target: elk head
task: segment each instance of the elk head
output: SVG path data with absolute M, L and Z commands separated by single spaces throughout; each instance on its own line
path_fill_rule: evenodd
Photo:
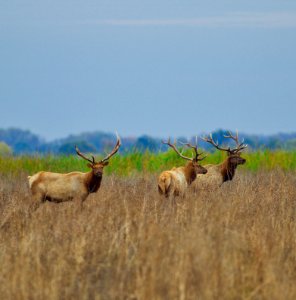
M 238 137 L 238 132 L 237 130 L 236 136 L 233 136 L 230 131 L 228 131 L 228 135 L 224 135 L 225 138 L 228 138 L 234 140 L 236 144 L 236 147 L 232 149 L 230 147 L 226 148 L 221 147 L 218 143 L 213 140 L 212 134 L 211 133 L 209 137 L 201 138 L 205 141 L 211 144 L 217 149 L 221 151 L 225 151 L 227 153 L 229 162 L 232 166 L 237 167 L 238 165 L 246 163 L 246 159 L 242 158 L 241 155 L 242 150 L 243 150 L 248 147 L 246 146 L 248 145 L 244 144 L 244 139 L 240 144 Z
M 75 146 L 75 148 L 77 155 L 78 155 L 90 163 L 87 164 L 88 167 L 92 169 L 93 174 L 97 177 L 102 177 L 104 167 L 108 165 L 109 163 L 109 161 L 108 161 L 113 155 L 117 153 L 121 145 L 121 142 L 119 137 L 117 133 L 116 132 L 117 137 L 117 141 L 115 146 L 111 152 L 104 158 L 101 161 L 97 162 L 95 160 L 94 156 L 90 156 L 93 158 L 91 159 L 88 158 L 80 152 L 77 146 Z
M 206 158 L 206 156 L 199 158 L 203 153 L 198 153 L 197 146 L 197 144 L 194 146 L 189 143 L 181 143 L 186 146 L 187 146 L 192 149 L 193 149 L 192 157 L 191 158 L 183 155 L 184 154 L 180 153 L 175 144 L 176 143 L 172 144 L 171 143 L 169 138 L 168 142 L 162 141 L 162 143 L 167 145 L 173 149 L 180 157 L 191 162 L 188 164 L 194 168 L 195 174 L 205 174 L 207 173 L 207 169 L 200 165 L 199 162 Z

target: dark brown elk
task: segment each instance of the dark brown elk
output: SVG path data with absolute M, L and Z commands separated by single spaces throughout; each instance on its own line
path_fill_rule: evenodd
M 197 146 L 193 146 L 189 143 L 185 145 L 193 149 L 194 154 L 192 158 L 185 156 L 178 151 L 175 144 L 171 144 L 169 139 L 168 142 L 162 142 L 173 149 L 180 157 L 188 161 L 187 165 L 180 167 L 175 167 L 172 169 L 161 173 L 158 180 L 158 190 L 161 195 L 168 197 L 172 195 L 176 196 L 180 195 L 184 197 L 186 189 L 196 178 L 198 174 L 206 174 L 207 170 L 198 163 L 206 157 L 200 158 L 199 157 L 202 153 L 198 153 Z
M 110 158 L 120 149 L 121 142 L 117 133 L 117 141 L 115 146 L 111 152 L 104 158 L 100 161 L 96 163 L 94 156 L 90 159 L 83 155 L 75 145 L 77 155 L 88 161 L 87 166 L 91 169 L 88 173 L 78 172 L 73 172 L 65 174 L 42 171 L 32 176 L 28 176 L 30 189 L 35 200 L 40 203 L 45 201 L 62 202 L 76 199 L 82 206 L 83 201 L 87 198 L 90 193 L 96 193 L 100 187 L 102 179 L 104 167 L 108 165 Z
M 218 142 L 214 142 L 212 135 L 208 137 L 203 138 L 203 140 L 209 143 L 219 150 L 227 153 L 227 157 L 221 164 L 215 165 L 210 164 L 204 166 L 208 171 L 205 176 L 200 176 L 196 182 L 195 187 L 202 188 L 217 187 L 221 186 L 224 182 L 232 180 L 234 178 L 235 172 L 238 166 L 246 163 L 246 159 L 241 156 L 242 151 L 248 146 L 244 144 L 244 141 L 240 142 L 238 136 L 238 131 L 234 137 L 230 131 L 228 134 L 223 136 L 232 140 L 236 142 L 236 147 L 231 149 L 230 147 L 223 147 L 219 146 Z

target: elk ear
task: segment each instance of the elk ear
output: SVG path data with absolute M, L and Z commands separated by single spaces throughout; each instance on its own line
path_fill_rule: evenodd
M 102 165 L 107 166 L 109 163 L 109 161 L 106 161 L 102 163 L 104 164 Z
M 88 162 L 87 167 L 92 168 L 93 168 L 93 166 L 90 162 L 89 164 Z

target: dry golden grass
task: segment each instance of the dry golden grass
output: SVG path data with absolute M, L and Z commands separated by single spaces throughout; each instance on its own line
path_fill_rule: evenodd
M 160 200 L 157 191 L 157 175 L 123 178 L 110 176 L 103 179 L 102 187 L 97 194 L 90 196 L 86 201 L 82 212 L 71 202 L 60 204 L 46 203 L 33 212 L 25 175 L 18 178 L 0 178 L 0 214 L 2 226 L 0 230 L 0 299 L 208 299 L 296 299 L 296 173 L 287 174 L 281 171 L 238 174 L 234 181 L 213 192 L 196 194 L 189 189 L 186 199 L 179 199 L 175 207 L 167 199 Z

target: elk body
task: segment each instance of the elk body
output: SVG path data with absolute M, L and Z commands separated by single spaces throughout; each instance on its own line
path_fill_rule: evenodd
M 204 166 L 208 171 L 205 176 L 197 176 L 199 177 L 194 187 L 199 189 L 216 188 L 220 187 L 225 181 L 230 181 L 234 178 L 236 169 L 240 165 L 246 163 L 246 159 L 241 157 L 241 151 L 247 147 L 243 142 L 239 144 L 238 136 L 238 132 L 235 137 L 229 132 L 229 134 L 223 136 L 226 138 L 230 138 L 236 142 L 236 146 L 233 150 L 230 147 L 226 148 L 220 147 L 217 141 L 216 143 L 213 139 L 211 134 L 210 137 L 203 138 L 203 140 L 211 144 L 217 149 L 221 151 L 225 151 L 227 153 L 227 157 L 221 164 L 215 165 L 210 164 Z
M 158 182 L 158 190 L 161 195 L 168 197 L 172 195 L 176 196 L 180 195 L 184 197 L 186 188 L 195 180 L 198 174 L 206 174 L 207 170 L 198 163 L 206 157 L 198 158 L 199 154 L 197 150 L 197 146 L 193 146 L 189 144 L 185 144 L 190 147 L 194 150 L 195 154 L 194 158 L 190 158 L 183 155 L 177 150 L 176 146 L 169 141 L 164 143 L 171 147 L 179 156 L 188 161 L 188 162 L 185 166 L 174 168 L 170 170 L 162 172 L 159 177 Z
M 48 172 L 42 171 L 32 176 L 28 176 L 30 189 L 35 200 L 39 202 L 50 201 L 57 202 L 61 202 L 76 199 L 81 203 L 87 198 L 90 193 L 96 193 L 100 187 L 102 179 L 104 166 L 108 165 L 108 160 L 118 151 L 121 144 L 119 136 L 117 134 L 117 142 L 113 150 L 105 158 L 98 162 L 96 162 L 94 156 L 92 156 L 92 161 L 83 155 L 76 146 L 76 153 L 81 157 L 89 162 L 87 166 L 92 170 L 86 173 L 80 172 L 73 172 L 65 174 Z

